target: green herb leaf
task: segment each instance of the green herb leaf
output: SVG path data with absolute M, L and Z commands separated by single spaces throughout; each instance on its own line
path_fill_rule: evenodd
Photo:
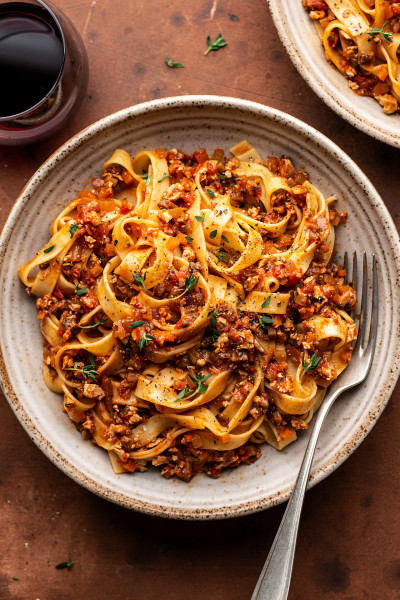
M 79 284 L 77 283 L 74 290 L 77 296 L 82 296 L 87 294 L 89 290 L 86 288 L 79 288 Z
M 221 181 L 223 181 L 227 179 L 227 176 L 224 174 L 218 173 L 218 176 Z
M 165 54 L 165 61 L 168 67 L 173 68 L 184 68 L 184 65 L 180 63 L 175 62 L 171 59 L 169 59 L 167 54 Z
M 370 41 L 374 36 L 379 35 L 382 41 L 385 42 L 392 42 L 393 40 L 393 34 L 390 32 L 385 32 L 384 29 L 389 21 L 388 19 L 380 29 L 373 29 L 369 30 L 366 32 L 369 36 L 369 40 L 367 41 Z
M 195 378 L 189 373 L 189 378 L 197 385 L 194 391 L 191 390 L 191 388 L 184 388 L 178 395 L 175 401 L 180 400 L 184 398 L 186 400 L 194 396 L 199 393 L 199 394 L 203 394 L 207 391 L 209 386 L 203 383 L 212 376 L 210 374 L 205 377 L 200 373 L 195 372 Z
M 108 317 L 103 317 L 93 324 L 84 326 L 80 326 L 81 329 L 85 329 L 96 328 L 105 323 L 108 319 Z
M 73 564 L 73 562 L 69 558 L 68 561 L 62 562 L 56 565 L 55 568 L 58 569 L 63 569 L 67 568 L 68 572 L 70 570 Z
M 217 230 L 212 230 L 214 231 L 211 231 L 209 235 L 210 239 L 214 239 L 215 238 L 217 234 Z
M 215 311 L 212 311 L 209 315 L 210 321 L 213 328 L 216 328 L 217 326 L 217 318 L 219 315 L 219 313 Z
M 227 237 L 223 235 L 221 237 L 224 242 L 229 243 L 229 241 Z
M 321 357 L 317 357 L 316 353 L 314 353 L 311 357 L 311 359 L 307 362 L 305 355 L 303 355 L 302 362 L 303 371 L 301 375 L 300 380 L 300 382 L 307 371 L 313 370 L 317 367 L 321 359 Z
M 214 344 L 215 343 L 218 341 L 220 334 L 217 330 L 213 329 L 211 333 L 211 337 Z
M 199 280 L 199 276 L 197 277 L 195 277 L 193 273 L 189 275 L 191 276 L 186 277 L 185 282 L 185 286 L 186 290 L 184 291 L 188 292 L 192 290 L 198 282 Z
M 158 180 L 159 184 L 160 183 L 164 181 L 164 179 L 171 177 L 169 174 L 165 173 L 164 173 L 161 178 L 161 179 Z
M 261 328 L 266 329 L 267 329 L 268 325 L 274 324 L 273 323 L 273 319 L 268 315 L 262 315 L 260 316 L 259 317 L 259 324 Z
M 133 278 L 137 284 L 138 285 L 142 287 L 145 291 L 146 289 L 145 285 L 146 273 L 145 273 L 144 277 L 136 273 L 134 275 L 133 273 Z
M 215 194 L 211 189 L 207 188 L 206 187 L 207 194 L 208 194 L 210 198 L 215 198 Z
M 204 54 L 206 56 L 211 50 L 216 51 L 226 46 L 227 46 L 227 42 L 223 39 L 221 34 L 220 32 L 214 42 L 211 42 L 210 36 L 207 37 L 207 41 L 208 47 Z
M 174 298 L 172 298 L 172 300 L 176 300 L 180 298 L 188 292 L 192 290 L 195 286 L 199 280 L 199 275 L 197 278 L 193 273 L 186 277 L 185 282 L 185 290 L 178 296 Z
M 12 579 L 15 581 L 19 581 L 21 579 L 18 577 L 13 577 Z
M 196 220 L 200 222 L 204 222 L 204 218 L 201 216 L 195 216 Z
M 190 244 L 193 242 L 193 238 L 189 236 L 185 236 L 186 241 Z
M 221 262 L 227 263 L 228 261 L 229 255 L 225 252 L 223 248 L 218 249 L 220 250 L 214 252 L 214 253 Z
M 149 341 L 156 338 L 153 335 L 146 333 L 140 338 L 139 343 L 139 347 L 140 351 L 142 351 L 144 347 L 148 347 L 149 345 Z
M 43 250 L 43 253 L 47 254 L 48 253 L 52 251 L 50 250 L 53 250 L 55 246 L 54 244 L 50 246 Z
M 269 295 L 266 300 L 262 303 L 261 308 L 267 308 L 269 306 L 271 298 L 271 295 Z
M 129 327 L 133 329 L 134 329 L 146 323 L 145 321 L 141 320 L 140 321 L 132 322 Z
M 73 237 L 75 233 L 79 228 L 79 226 L 75 223 L 71 223 L 69 227 L 70 237 L 70 238 L 74 238 Z

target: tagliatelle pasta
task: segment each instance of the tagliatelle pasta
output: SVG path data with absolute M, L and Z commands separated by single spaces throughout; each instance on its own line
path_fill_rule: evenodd
M 398 111 L 400 98 L 400 73 L 399 58 L 400 36 L 400 2 L 396 0 L 303 0 L 303 4 L 313 20 L 324 47 L 327 59 L 336 66 L 349 81 L 350 88 L 360 96 L 373 96 L 383 107 L 387 115 Z
M 357 302 L 353 288 L 345 282 L 345 270 L 331 261 L 334 244 L 334 226 L 347 218 L 333 207 L 335 197 L 326 199 L 286 157 L 264 160 L 245 140 L 231 149 L 231 158 L 217 148 L 211 158 L 203 148 L 189 156 L 175 149 L 139 152 L 134 158 L 120 148 L 105 162 L 101 177 L 96 177 L 54 220 L 49 241 L 18 273 L 28 292 L 36 296 L 44 344 L 43 378 L 50 389 L 64 396 L 64 409 L 84 436 L 108 451 L 115 472 L 144 471 L 149 464 L 160 467 L 166 478 L 175 475 L 187 480 L 200 471 L 217 478 L 222 469 L 254 461 L 260 454 L 260 445 L 265 442 L 280 450 L 295 439 L 299 430 L 306 429 L 327 388 L 348 364 L 356 328 L 349 314 Z

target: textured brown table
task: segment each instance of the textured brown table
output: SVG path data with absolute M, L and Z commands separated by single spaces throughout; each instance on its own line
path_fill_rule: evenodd
M 193 523 L 158 519 L 128 511 L 96 497 L 65 477 L 31 442 L 2 397 L 0 427 L 1 453 L 1 482 L 0 600 L 127 600 L 166 600 L 244 600 L 250 597 L 285 506 L 235 520 Z M 387 204 L 396 223 L 400 225 L 397 197 L 400 152 L 368 137 L 341 120 L 314 95 L 291 64 L 279 40 L 264 0 L 202 0 L 184 3 L 178 0 L 80 0 L 56 0 L 80 30 L 89 53 L 90 79 L 86 100 L 64 131 L 52 140 L 23 149 L 0 149 L 0 217 L 2 225 L 17 195 L 38 166 L 62 143 L 84 127 L 107 114 L 141 101 L 179 94 L 209 94 L 237 96 L 276 107 L 308 122 L 331 138 L 351 156 L 368 175 Z M 399 466 L 400 390 L 399 386 L 377 425 L 358 450 L 341 468 L 307 494 L 297 549 L 290 600 L 390 600 L 400 598 L 400 473 Z M 229 46 L 204 58 L 206 35 L 215 36 L 221 31 Z M 164 53 L 185 64 L 185 69 L 168 69 L 164 63 Z M 75 564 L 71 570 L 56 570 L 54 565 L 71 557 Z

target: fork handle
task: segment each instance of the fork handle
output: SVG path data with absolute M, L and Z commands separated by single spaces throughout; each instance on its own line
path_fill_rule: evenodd
M 251 600 L 286 600 L 289 592 L 295 552 L 296 543 L 301 513 L 311 467 L 317 443 L 323 422 L 338 394 L 331 391 L 324 401 L 318 412 L 292 494 L 271 548 L 251 598 Z

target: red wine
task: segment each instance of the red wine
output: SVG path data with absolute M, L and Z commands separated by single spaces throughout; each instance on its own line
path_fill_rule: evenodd
M 63 66 L 64 58 L 63 42 L 57 25 L 49 13 L 42 7 L 20 2 L 10 2 L 0 6 L 0 80 L 2 84 L 2 91 L 0 95 L 0 117 L 15 115 L 31 109 L 49 94 L 56 82 Z

